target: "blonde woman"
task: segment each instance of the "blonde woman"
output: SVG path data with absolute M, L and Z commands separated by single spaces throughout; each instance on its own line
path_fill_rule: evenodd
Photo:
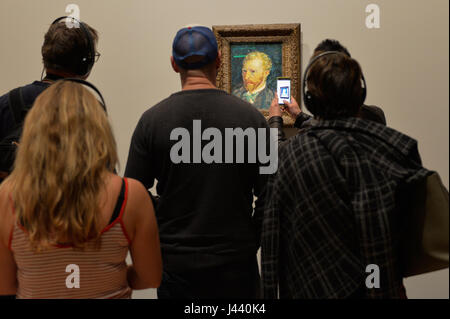
M 144 186 L 134 179 L 123 179 L 112 173 L 118 161 L 115 141 L 105 113 L 97 99 L 80 84 L 67 81 L 58 81 L 39 96 L 26 118 L 13 172 L 0 186 L 0 295 L 15 295 L 19 298 L 130 298 L 132 289 L 158 287 L 161 279 L 162 267 L 157 224 L 152 203 Z M 125 260 L 129 250 L 134 264 L 127 267 Z

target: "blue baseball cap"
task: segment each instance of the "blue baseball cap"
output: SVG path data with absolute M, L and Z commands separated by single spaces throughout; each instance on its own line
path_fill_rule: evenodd
M 172 54 L 176 64 L 182 68 L 187 69 L 198 69 L 214 61 L 218 54 L 218 48 L 216 39 L 211 29 L 203 26 L 194 26 L 192 27 L 186 27 L 179 30 L 174 39 L 172 49 L 173 49 Z M 185 59 L 192 56 L 197 56 L 204 57 L 199 61 L 190 63 L 186 63 Z

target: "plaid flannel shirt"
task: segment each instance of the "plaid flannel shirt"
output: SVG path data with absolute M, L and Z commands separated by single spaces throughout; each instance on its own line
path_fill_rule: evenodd
M 366 298 L 402 298 L 402 278 L 399 257 L 399 229 L 402 215 L 396 202 L 396 190 L 403 183 L 410 183 L 425 177 L 429 172 L 423 168 L 415 140 L 381 124 L 356 118 L 349 118 L 332 121 L 320 121 L 291 138 L 280 147 L 278 172 L 269 178 L 264 201 L 264 216 L 262 236 L 262 279 L 265 298 L 276 298 L 279 289 L 279 298 L 346 298 L 356 296 Z M 368 275 L 365 268 L 371 264 L 377 265 L 380 270 L 380 288 L 367 289 L 365 282 Z

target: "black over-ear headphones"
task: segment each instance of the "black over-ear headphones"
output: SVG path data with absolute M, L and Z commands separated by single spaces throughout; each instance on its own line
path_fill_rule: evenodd
M 87 81 L 77 78 L 62 78 L 62 79 L 58 81 L 66 81 L 75 82 L 81 84 L 90 88 L 97 93 L 97 94 L 100 99 L 100 101 L 99 102 L 103 109 L 104 109 L 105 113 L 107 113 L 106 105 L 103 97 L 99 90 L 91 83 Z
M 346 54 L 338 51 L 327 51 L 318 55 L 311 60 L 305 70 L 304 75 L 302 86 L 302 91 L 304 99 L 304 104 L 310 111 L 316 109 L 318 103 L 318 99 L 308 91 L 306 90 L 308 73 L 313 64 L 320 58 L 326 55 L 335 54 L 340 54 L 346 56 Z M 361 71 L 361 77 L 363 93 L 360 105 L 364 105 L 363 104 L 366 98 L 367 90 L 366 84 L 364 76 Z
M 80 76 L 84 76 L 88 75 L 92 68 L 95 62 L 95 46 L 93 38 L 87 26 L 82 22 L 73 17 L 63 16 L 53 21 L 51 25 L 53 25 L 59 22 L 64 19 L 71 19 L 77 22 L 80 28 L 85 35 L 87 42 L 87 50 L 83 55 L 81 60 L 79 64 L 80 68 Z

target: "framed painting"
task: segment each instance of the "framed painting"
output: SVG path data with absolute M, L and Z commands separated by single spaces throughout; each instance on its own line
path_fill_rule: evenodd
M 300 104 L 300 76 L 301 72 L 300 31 L 300 24 L 264 24 L 262 25 L 224 25 L 212 27 L 218 43 L 218 48 L 222 55 L 222 63 L 217 76 L 217 86 L 222 89 L 247 101 L 252 104 L 268 119 L 269 108 L 276 92 L 278 77 L 289 77 L 291 81 L 291 94 Z M 292 127 L 294 122 L 287 114 L 283 114 L 284 126 Z

